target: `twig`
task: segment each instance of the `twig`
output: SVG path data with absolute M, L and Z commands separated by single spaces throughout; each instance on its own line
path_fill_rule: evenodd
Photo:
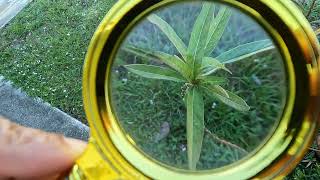
M 316 35 L 320 35 L 320 28 L 316 30 L 315 33 Z
M 320 150 L 309 147 L 311 148 L 308 149 L 316 152 L 320 152 Z
M 312 11 L 317 0 L 313 0 L 308 12 L 307 13 L 306 15 L 307 19 L 308 19 Z
M 320 19 L 318 20 L 316 20 L 309 23 L 313 24 L 320 24 Z
M 303 160 L 300 162 L 304 163 L 307 163 L 311 161 L 314 162 L 316 162 L 316 160 L 314 159 L 310 160 Z
M 205 127 L 205 131 L 212 136 L 212 138 L 219 142 L 223 144 L 237 149 L 243 152 L 244 153 L 248 154 L 248 152 L 244 149 L 239 146 L 228 141 L 220 138 L 214 134 L 209 130 L 206 128 Z

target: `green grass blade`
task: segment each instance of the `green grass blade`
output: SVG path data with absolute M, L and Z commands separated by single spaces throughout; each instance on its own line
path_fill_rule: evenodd
M 224 88 L 220 87 L 224 90 L 222 92 L 221 89 L 218 89 L 214 86 L 206 85 L 201 87 L 207 90 L 208 94 L 213 97 L 225 104 L 231 107 L 240 111 L 249 111 L 250 109 L 250 108 L 247 104 L 242 98 L 231 92 L 223 89 Z
M 188 163 L 189 169 L 194 170 L 196 169 L 197 162 L 199 161 L 200 156 L 202 147 L 202 143 L 204 134 L 204 106 L 203 97 L 201 93 L 197 87 L 193 87 L 188 90 L 186 97 L 187 111 L 187 143 L 188 159 Z
M 154 60 L 159 61 L 166 64 L 170 67 L 177 71 L 184 77 L 188 79 L 191 75 L 191 71 L 188 65 L 181 59 L 177 56 L 168 54 L 163 52 L 146 50 L 146 49 L 139 48 L 132 46 L 128 46 L 124 48 L 122 48 L 126 51 L 132 53 L 136 55 L 150 60 Z
M 230 50 L 223 53 L 216 57 L 219 61 L 225 64 L 228 63 L 230 63 L 238 61 L 251 57 L 255 55 L 258 55 L 262 53 L 269 52 L 274 50 L 274 47 L 271 41 L 269 40 L 260 40 L 262 41 L 258 41 L 252 42 L 238 46 Z
M 221 7 L 221 8 L 219 11 L 217 16 L 211 21 L 209 30 L 209 34 L 206 42 L 206 46 L 204 47 L 205 51 L 204 54 L 206 56 L 210 56 L 210 55 L 217 45 L 221 38 L 227 26 L 232 13 L 231 14 L 231 10 L 225 7 Z
M 185 82 L 186 80 L 180 74 L 175 71 L 168 68 L 157 66 L 152 65 L 136 64 L 132 64 L 123 66 L 131 72 L 146 78 L 155 79 L 168 80 L 178 82 Z
M 148 19 L 149 21 L 157 26 L 168 38 L 173 44 L 181 55 L 182 57 L 186 58 L 187 48 L 183 41 L 181 39 L 174 30 L 168 23 L 158 16 L 154 14 L 153 14 L 148 17 Z
M 192 55 L 192 64 L 197 63 L 194 61 L 198 60 L 201 61 L 203 56 L 206 44 L 208 33 L 210 26 L 210 22 L 211 22 L 214 15 L 214 6 L 210 3 L 204 3 L 202 7 L 202 9 L 194 24 L 193 28 L 189 42 L 188 50 L 188 54 Z M 198 63 L 201 65 L 201 62 Z
M 215 72 L 220 69 L 224 70 L 230 73 L 231 74 L 233 73 L 228 69 L 225 67 L 225 65 L 218 60 L 214 58 L 208 57 L 204 57 L 202 61 L 201 71 L 201 75 L 199 76 L 207 76 Z

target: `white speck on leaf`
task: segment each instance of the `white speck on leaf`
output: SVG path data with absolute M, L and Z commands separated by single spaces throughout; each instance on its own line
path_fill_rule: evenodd
M 154 101 L 152 100 L 149 101 L 151 105 L 154 105 Z
M 123 78 L 122 81 L 123 83 L 127 83 L 128 79 L 127 78 Z
M 259 76 L 258 78 L 254 73 L 251 77 L 256 84 L 260 86 L 262 83 L 260 79 L 259 80 Z
M 214 109 L 216 108 L 217 104 L 218 103 L 213 102 L 211 108 Z
M 185 144 L 181 144 L 180 147 L 181 151 L 184 152 L 188 149 L 187 148 Z

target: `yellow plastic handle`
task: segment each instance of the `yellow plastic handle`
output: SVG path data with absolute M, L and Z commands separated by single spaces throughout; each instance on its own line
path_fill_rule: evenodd
M 126 173 L 115 170 L 112 166 L 111 162 L 108 163 L 108 160 L 103 159 L 103 157 L 102 153 L 100 149 L 93 138 L 90 139 L 90 140 L 87 148 L 83 155 L 77 160 L 69 176 L 69 180 L 101 180 L 130 179 L 130 177 L 127 177 Z

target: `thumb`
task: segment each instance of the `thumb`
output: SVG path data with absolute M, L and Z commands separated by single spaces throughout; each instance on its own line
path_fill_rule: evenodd
M 54 177 L 64 172 L 72 167 L 76 158 L 82 153 L 86 146 L 86 143 L 79 140 L 63 137 L 65 136 L 43 132 L 39 130 L 23 127 L 8 121 L 0 117 L 0 178 L 4 177 L 22 179 L 33 179 L 41 177 Z

